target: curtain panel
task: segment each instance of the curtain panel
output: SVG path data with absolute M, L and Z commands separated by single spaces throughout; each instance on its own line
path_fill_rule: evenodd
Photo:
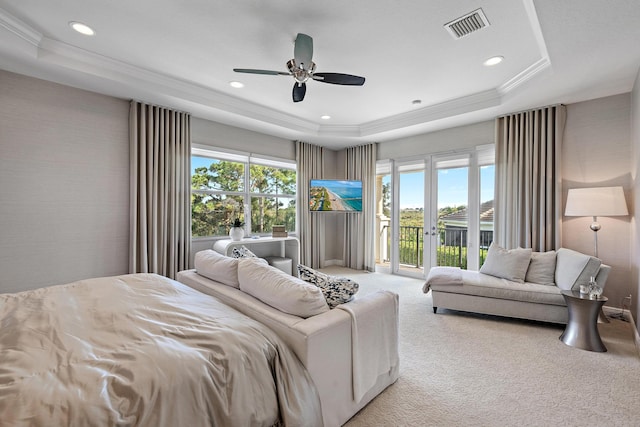
M 522 247 L 531 248 L 535 251 L 547 251 L 561 247 L 562 192 L 561 183 L 561 152 L 566 116 L 566 108 L 563 104 L 519 113 L 497 118 L 495 125 L 496 147 L 495 222 L 494 241 L 504 247 L 509 248 Z
M 309 207 L 309 183 L 311 179 L 322 179 L 324 166 L 324 148 L 296 140 L 297 185 L 298 183 L 297 202 L 299 216 L 297 220 L 301 251 L 300 258 L 300 264 L 315 268 L 320 268 L 324 249 L 325 228 L 323 215 L 311 214 Z
M 178 271 L 189 268 L 191 236 L 190 185 L 191 136 L 190 125 L 191 118 L 188 113 L 178 112 L 164 108 L 132 101 L 130 105 L 130 244 L 130 273 L 156 273 L 174 279 Z
M 377 144 L 372 144 L 351 147 L 346 149 L 346 166 L 345 175 L 348 180 L 361 180 L 363 185 L 362 203 L 364 207 L 361 214 L 346 214 L 344 248 L 345 266 L 353 269 L 375 271 L 375 196 Z

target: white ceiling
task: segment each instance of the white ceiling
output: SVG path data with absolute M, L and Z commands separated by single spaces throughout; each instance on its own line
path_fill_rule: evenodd
M 498 115 L 558 103 L 571 103 L 630 91 L 640 66 L 640 5 L 638 0 L 483 0 L 431 1 L 333 0 L 193 0 L 189 1 L 161 0 L 109 1 L 99 0 L 0 0 L 0 68 L 127 99 L 133 98 L 191 112 L 195 116 L 291 139 L 301 139 L 335 149 L 372 141 L 383 142 L 407 136 L 490 119 Z M 314 58 L 318 72 L 342 72 L 366 77 L 365 86 L 357 87 L 308 82 L 305 101 L 292 103 L 293 77 L 233 73 L 233 67 L 286 71 L 285 62 L 293 57 L 293 42 L 298 31 L 314 38 Z M 455 41 L 443 25 L 481 7 L 490 25 Z M 68 26 L 69 21 L 82 21 L 97 30 L 93 37 L 79 35 Z M 494 68 L 481 65 L 484 60 L 497 54 L 506 58 Z M 234 79 L 246 85 L 238 90 L 228 85 Z M 319 119 L 330 114 L 331 120 Z

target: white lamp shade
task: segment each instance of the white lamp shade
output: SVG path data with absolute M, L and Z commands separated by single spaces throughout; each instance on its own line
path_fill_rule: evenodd
M 569 189 L 565 211 L 565 216 L 590 216 L 594 217 L 605 216 L 623 216 L 628 215 L 627 207 L 622 186 L 616 187 L 605 187 L 589 188 Z

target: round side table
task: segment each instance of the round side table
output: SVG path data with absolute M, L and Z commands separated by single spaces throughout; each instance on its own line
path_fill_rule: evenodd
M 601 352 L 606 352 L 607 350 L 602 341 L 597 328 L 597 323 L 598 315 L 604 303 L 608 301 L 607 297 L 600 297 L 596 299 L 591 299 L 588 295 L 584 295 L 577 291 L 572 291 L 562 290 L 562 294 L 566 302 L 568 310 L 568 323 L 564 331 L 560 337 L 561 341 L 570 346 L 590 351 Z

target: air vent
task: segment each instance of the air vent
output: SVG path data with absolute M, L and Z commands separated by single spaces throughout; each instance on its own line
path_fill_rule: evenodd
M 446 24 L 444 26 L 454 39 L 459 39 L 481 29 L 490 25 L 482 9 L 478 9 L 472 12 Z

